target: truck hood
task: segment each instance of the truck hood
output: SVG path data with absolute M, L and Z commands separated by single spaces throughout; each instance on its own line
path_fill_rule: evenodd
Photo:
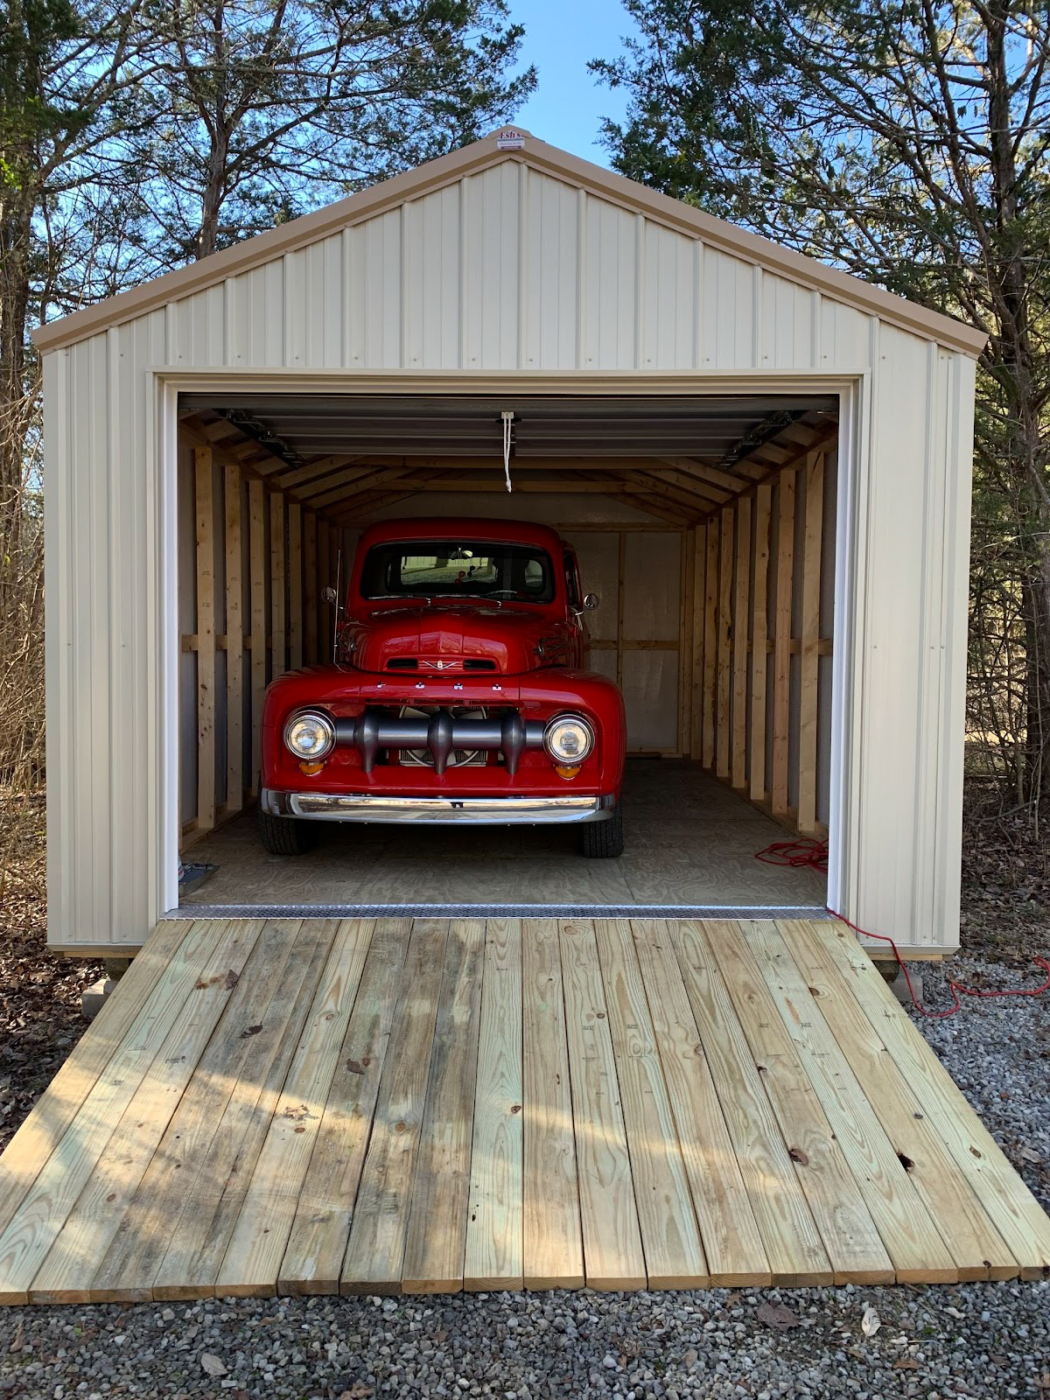
M 348 624 L 341 636 L 341 659 L 364 671 L 432 674 L 481 673 L 517 674 L 559 661 L 557 630 L 550 617 L 508 606 L 454 604 L 447 606 L 381 608 Z

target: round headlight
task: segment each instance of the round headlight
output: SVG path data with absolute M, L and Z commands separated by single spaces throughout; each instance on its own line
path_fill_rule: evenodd
M 335 727 L 329 716 L 320 711 L 300 711 L 289 718 L 284 729 L 284 742 L 289 751 L 301 760 L 317 762 L 325 758 L 335 746 Z
M 550 758 L 560 764 L 569 766 L 581 764 L 593 750 L 595 738 L 591 724 L 581 716 L 569 714 L 556 717 L 549 722 L 544 732 L 544 747 Z

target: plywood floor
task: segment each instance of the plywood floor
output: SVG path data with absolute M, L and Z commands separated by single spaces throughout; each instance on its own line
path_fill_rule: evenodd
M 188 905 L 371 905 L 392 903 L 613 905 L 670 904 L 710 906 L 824 908 L 827 879 L 809 869 L 777 867 L 755 860 L 756 853 L 787 837 L 784 829 L 697 765 L 688 761 L 637 759 L 628 761 L 624 787 L 625 854 L 617 860 L 587 860 L 577 850 L 578 833 L 570 827 L 450 828 L 318 823 L 316 848 L 298 859 L 268 855 L 258 839 L 254 812 L 249 812 L 192 845 L 185 859 L 216 866 L 216 872 L 183 901 Z
M 180 1298 L 212 1295 L 572 1287 L 623 1288 L 1042 1277 L 1050 1264 L 1050 1223 L 847 931 L 835 923 L 378 920 L 163 922 L 0 1161 L 0 1300 L 7 1303 Z

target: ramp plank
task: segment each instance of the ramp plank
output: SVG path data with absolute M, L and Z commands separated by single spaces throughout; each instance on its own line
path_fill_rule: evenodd
M 476 1084 L 485 926 L 482 920 L 457 920 L 452 922 L 446 945 L 445 967 L 432 1052 L 426 1105 L 412 1187 L 402 1278 L 404 1292 L 454 1292 L 462 1289 L 470 1177 L 471 1149 Z
M 347 1293 L 400 1293 L 412 1177 L 421 1132 L 449 926 L 447 921 L 417 920 L 409 947 L 403 985 L 394 1021 L 378 1097 L 372 1132 L 343 1267 L 340 1291 Z
M 225 1295 L 270 1296 L 276 1291 L 277 1277 L 335 1069 L 336 1060 L 347 1029 L 374 926 L 372 920 L 347 920 L 340 924 L 310 1012 L 252 1176 L 238 1220 L 216 1280 L 216 1291 Z
M 718 965 L 773 1109 L 810 1209 L 835 1272 L 836 1282 L 892 1283 L 893 1265 L 871 1215 L 865 1185 L 853 1175 L 835 1122 L 830 1120 L 780 1017 L 776 1003 L 741 932 L 745 925 L 704 925 L 703 932 L 710 954 Z
M 26 1303 L 31 1282 L 67 1217 L 125 1109 L 138 1088 L 206 965 L 214 940 L 216 926 L 209 921 L 196 922 L 186 938 L 180 942 L 147 999 L 141 1003 L 119 1046 L 84 1098 L 79 1109 L 19 1205 L 18 1211 L 0 1237 L 0 1303 Z
M 733 952 L 742 964 L 750 956 L 762 977 L 802 1067 L 829 1122 L 900 1281 L 916 1283 L 958 1281 L 958 1269 L 947 1246 L 825 1022 L 818 1004 L 772 923 L 757 923 L 743 926 L 744 943 L 737 939 Z
M 215 1127 L 192 1192 L 188 1192 L 177 1230 L 172 1233 L 153 1285 L 154 1299 L 180 1299 L 213 1296 L 218 1273 L 237 1222 L 256 1163 L 272 1119 L 338 927 L 334 921 L 304 920 L 297 936 L 292 966 L 300 970 L 298 979 L 291 978 L 271 1003 L 266 1021 L 258 1029 L 250 1024 L 240 1033 L 251 1041 L 251 1053 L 220 1120 Z
M 575 919 L 560 925 L 567 1035 L 574 1117 L 586 1130 L 577 1133 L 577 1155 L 585 1268 L 588 1287 L 607 1290 L 646 1287 L 647 1280 L 626 1131 L 593 924 Z
M 1017 1276 L 1018 1264 L 964 1179 L 959 1176 L 941 1137 L 934 1130 L 900 1070 L 866 1017 L 859 1015 L 851 991 L 828 951 L 805 938 L 805 924 L 778 920 L 777 927 L 839 1047 L 856 1076 L 860 1089 L 882 1124 L 896 1153 L 907 1160 L 906 1170 L 930 1215 L 941 1224 L 941 1233 L 956 1262 L 961 1279 L 1006 1278 Z
M 370 1137 L 373 1114 L 403 975 L 412 921 L 382 918 L 376 923 L 356 1000 L 338 1060 L 281 1267 L 278 1284 L 280 1292 L 300 1294 L 337 1293 L 361 1175 Z
M 297 965 L 293 974 L 288 965 L 297 948 L 301 921 L 266 921 L 224 1012 L 219 1031 L 206 1048 L 190 1084 L 121 1220 L 120 1226 L 91 1280 L 91 1294 L 96 1301 L 149 1301 L 153 1296 L 153 1282 L 172 1236 L 176 1233 L 187 1201 L 193 1200 L 217 1125 L 221 1123 L 236 1086 L 260 1048 L 257 1038 L 244 1032 L 279 1015 L 272 1004 L 286 978 L 303 976 Z
M 528 920 L 522 928 L 523 1000 L 523 1136 L 524 1158 L 523 1209 L 523 1262 L 525 1286 L 530 1289 L 583 1287 L 584 1280 L 583 1250 L 561 960 L 557 923 L 552 920 Z
M 101 1073 L 117 1050 L 166 969 L 177 956 L 182 943 L 199 925 L 191 922 L 170 920 L 160 923 L 147 940 L 120 983 L 121 995 L 108 997 L 90 1027 L 71 1052 L 45 1093 L 46 1112 L 32 1112 L 19 1128 L 0 1159 L 0 1231 L 6 1228 L 39 1172 L 66 1131 Z
M 1036 1200 L 884 982 L 880 973 L 845 925 L 815 922 L 809 925 L 810 936 L 835 954 L 858 1004 L 885 1043 L 890 1055 L 903 1073 L 935 1130 L 941 1135 L 958 1171 L 967 1179 L 1019 1264 L 1022 1278 L 1045 1278 L 1050 1267 L 1050 1220 Z
M 1050 1270 L 1050 1222 L 849 931 L 833 921 L 699 922 L 548 920 L 180 920 L 164 920 L 0 1159 L 0 1303 L 130 1302 L 236 1294 L 394 1293 L 509 1288 L 743 1285 L 1044 1277 Z
M 486 930 L 483 982 L 464 1273 L 464 1287 L 469 1290 L 511 1289 L 523 1287 L 523 1156 L 522 965 L 521 920 L 489 919 Z
M 83 1262 L 101 1258 L 117 1232 L 120 1222 L 165 1130 L 230 999 L 262 927 L 262 922 L 232 921 L 220 929 L 203 972 L 175 1020 L 148 1073 L 139 1086 L 102 1151 L 87 1182 L 34 1279 L 29 1295 L 32 1302 L 87 1302 L 92 1288 Z
M 760 1286 L 772 1282 L 769 1263 L 721 1108 L 666 925 L 645 921 L 632 921 L 632 929 L 655 1036 L 713 1286 Z
M 824 1284 L 834 1282 L 834 1273 L 770 1102 L 733 1005 L 699 925 L 688 921 L 671 926 L 682 976 L 739 1165 L 757 1221 L 775 1283 Z
M 706 1286 L 710 1281 L 667 1087 L 663 1075 L 629 922 L 600 920 L 595 923 L 595 935 L 617 1073 L 647 1277 L 651 1287 L 680 1288 Z

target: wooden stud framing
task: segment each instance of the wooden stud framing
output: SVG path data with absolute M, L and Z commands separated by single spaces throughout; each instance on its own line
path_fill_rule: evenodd
M 716 680 L 719 565 L 719 526 L 717 521 L 709 520 L 704 528 L 706 558 L 704 600 L 703 689 L 703 709 L 701 759 L 704 766 L 710 769 L 714 766 L 716 723 Z
M 771 804 L 774 816 L 788 816 L 789 806 L 788 778 L 790 711 L 790 655 L 795 508 L 795 473 L 787 469 L 778 480 L 777 563 L 774 632 L 773 727 L 772 756 Z
M 283 673 L 287 665 L 286 630 L 286 579 L 284 497 L 281 492 L 274 492 L 270 499 L 270 578 L 272 675 L 276 676 Z
M 766 793 L 765 789 L 768 653 L 767 649 L 768 633 L 767 607 L 772 487 L 768 485 L 759 486 L 755 500 L 754 564 L 751 664 L 751 729 L 749 761 L 749 795 L 753 801 L 764 801 Z
M 734 507 L 727 507 L 722 511 L 719 559 L 719 584 L 717 660 L 716 747 L 716 775 L 727 780 L 730 775 L 731 623 Z
M 318 578 L 317 549 L 317 516 L 313 511 L 306 511 L 303 520 L 304 603 L 305 619 L 305 659 L 308 666 L 318 662 Z
M 303 608 L 302 509 L 297 503 L 288 503 L 288 559 L 287 563 L 289 583 L 289 662 L 291 669 L 299 669 L 303 663 Z
M 678 743 L 680 752 L 685 755 L 691 754 L 692 746 L 694 662 L 692 612 L 694 602 L 695 530 L 682 531 L 680 542 L 680 577 L 679 678 L 678 724 Z
M 751 553 L 751 499 L 746 498 L 739 501 L 736 508 L 736 555 L 732 629 L 733 682 L 731 782 L 734 788 L 741 789 L 745 786 L 747 749 L 747 683 L 748 677 L 747 656 Z
M 243 803 L 244 780 L 243 767 L 243 691 L 244 655 L 242 525 L 242 492 L 241 469 L 234 463 L 227 463 L 224 469 L 224 525 L 226 612 L 226 636 L 234 642 L 226 647 L 227 713 L 226 720 L 227 746 L 226 811 L 231 814 L 240 810 Z
M 706 614 L 705 603 L 707 578 L 706 528 L 700 524 L 693 530 L 688 538 L 693 560 L 691 615 L 692 644 L 689 671 L 692 680 L 687 699 L 691 710 L 690 757 L 695 760 L 701 760 L 703 749 L 704 692 L 704 638 Z
M 216 807 L 215 683 L 216 661 L 215 634 L 215 557 L 213 479 L 213 455 L 211 447 L 199 447 L 194 450 L 195 488 L 197 627 L 197 726 L 198 772 L 197 813 L 198 829 L 209 830 L 214 826 Z
M 257 793 L 259 789 L 259 758 L 261 746 L 261 728 L 262 710 L 267 678 L 267 647 L 265 517 L 264 485 L 261 480 L 251 479 L 248 484 L 249 508 L 249 555 L 251 614 L 251 642 L 252 748 L 252 792 Z
M 819 636 L 822 535 L 824 495 L 824 454 L 816 451 L 807 459 L 801 631 L 799 726 L 799 761 L 798 828 L 803 833 L 813 833 L 816 828 L 818 733 Z

